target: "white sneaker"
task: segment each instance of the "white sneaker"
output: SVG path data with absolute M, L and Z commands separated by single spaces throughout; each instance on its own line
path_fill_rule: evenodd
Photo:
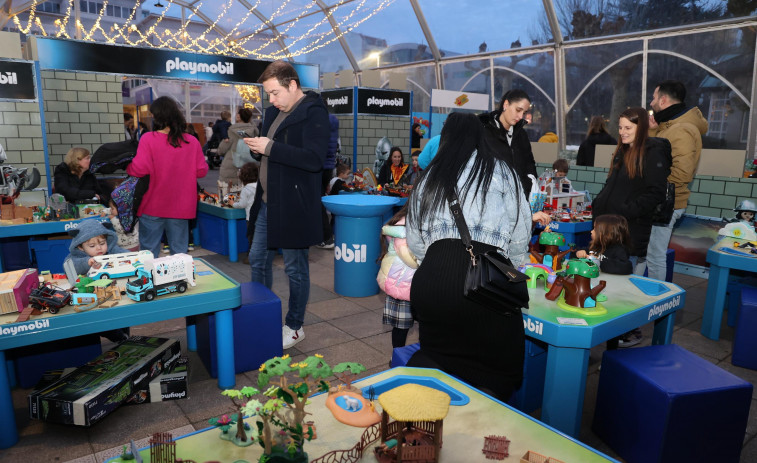
M 298 330 L 294 330 L 290 328 L 285 324 L 282 328 L 283 349 L 288 349 L 292 347 L 304 339 L 305 337 L 304 329 L 302 327 Z

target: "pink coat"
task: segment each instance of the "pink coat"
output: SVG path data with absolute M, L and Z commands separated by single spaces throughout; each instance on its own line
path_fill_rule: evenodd
M 380 289 L 384 290 L 386 294 L 397 299 L 410 301 L 410 289 L 413 275 L 418 267 L 415 257 L 408 247 L 405 232 L 404 219 L 401 219 L 395 226 L 385 225 L 382 229 L 382 234 L 386 235 L 389 244 L 387 253 L 383 258 L 377 279 Z
M 125 171 L 130 175 L 136 177 L 150 176 L 149 186 L 137 211 L 138 216 L 147 215 L 164 218 L 190 219 L 196 217 L 197 199 L 197 179 L 205 176 L 208 171 L 208 166 L 203 155 L 201 146 L 195 137 L 188 135 L 184 137 L 189 143 L 181 143 L 178 148 L 170 145 L 166 134 L 155 131 L 146 133 L 141 137 L 136 155 Z

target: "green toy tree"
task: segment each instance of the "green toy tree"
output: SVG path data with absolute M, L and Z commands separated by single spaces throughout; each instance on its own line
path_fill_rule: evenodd
M 361 373 L 367 370 L 362 364 L 353 362 L 344 362 L 333 367 L 332 371 L 337 378 L 345 384 L 347 390 L 353 389 L 352 383 L 360 373 Z
M 253 396 L 261 391 L 255 388 L 247 386 L 239 390 L 230 389 L 222 391 L 222 395 L 229 397 L 232 401 L 237 410 L 236 418 L 232 417 L 236 421 L 237 427 L 236 439 L 242 442 L 247 442 L 247 436 L 244 427 L 244 416 L 243 409 Z

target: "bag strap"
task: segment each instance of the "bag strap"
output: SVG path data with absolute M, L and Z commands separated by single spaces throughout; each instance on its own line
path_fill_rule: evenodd
M 473 252 L 472 242 L 469 230 L 465 221 L 464 215 L 459 203 L 459 199 L 456 191 L 452 190 L 450 194 L 447 195 L 447 200 L 449 204 L 450 210 L 454 219 L 464 245 L 471 257 L 472 265 L 476 266 L 476 258 Z

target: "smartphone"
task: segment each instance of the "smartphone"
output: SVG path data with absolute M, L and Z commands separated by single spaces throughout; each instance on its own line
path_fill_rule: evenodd
M 245 132 L 246 131 L 239 130 L 235 132 L 238 133 L 236 134 L 243 138 L 250 138 L 252 137 Z

